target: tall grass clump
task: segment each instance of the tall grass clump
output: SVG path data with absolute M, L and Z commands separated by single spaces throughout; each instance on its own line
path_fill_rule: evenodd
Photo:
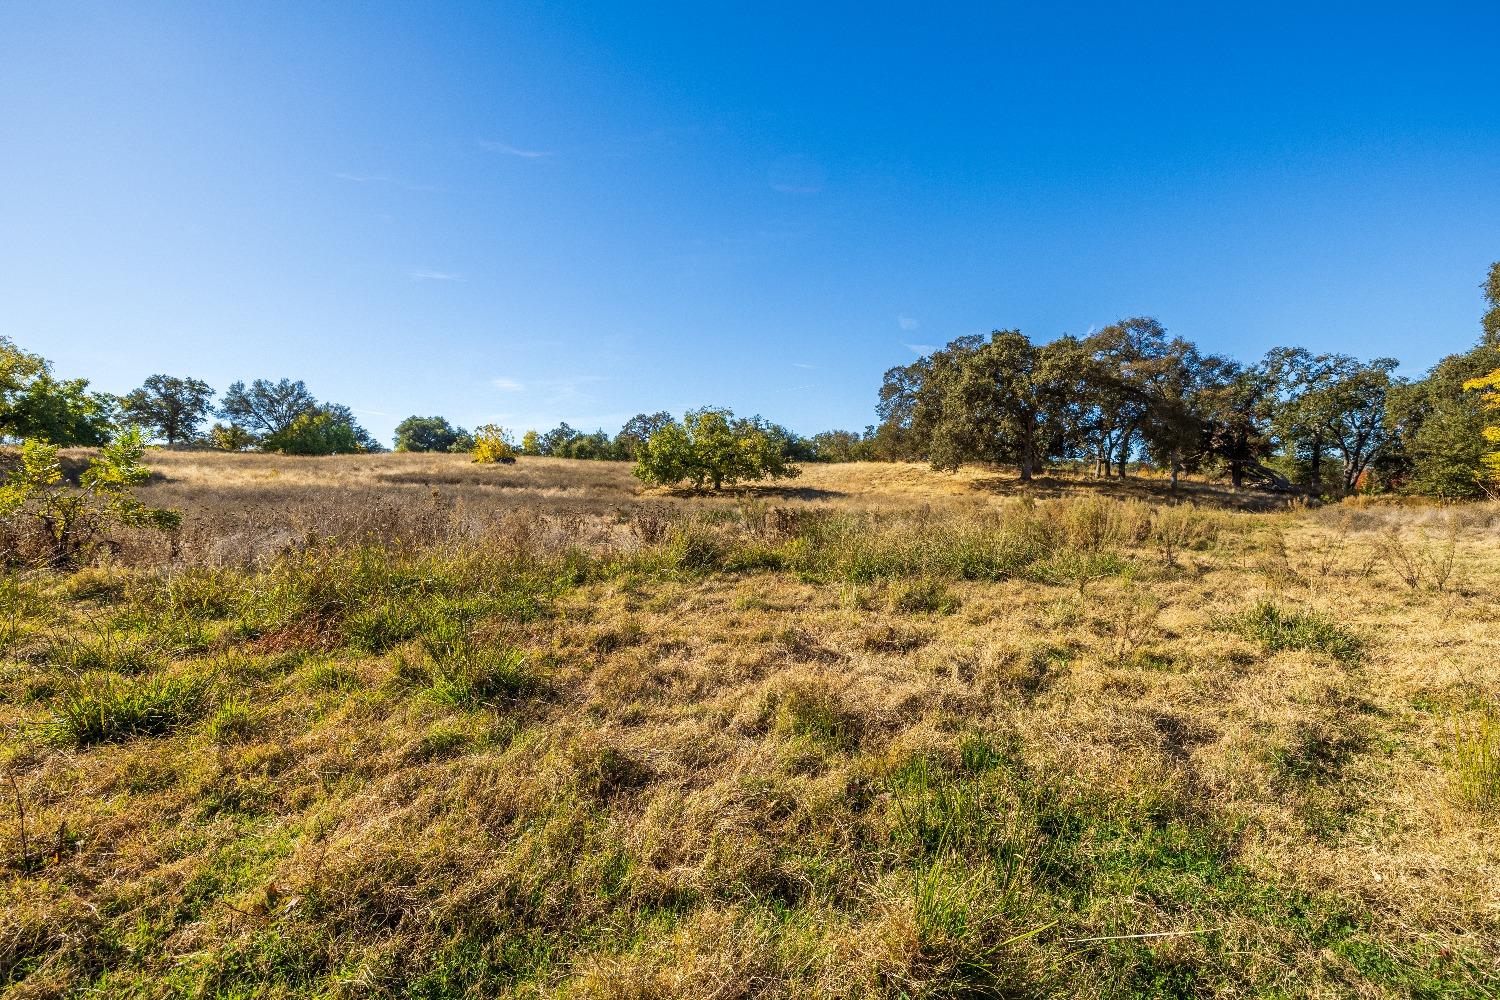
M 1228 627 L 1247 638 L 1259 642 L 1267 653 L 1273 653 L 1285 650 L 1302 650 L 1324 653 L 1342 662 L 1357 662 L 1364 652 L 1364 641 L 1342 625 L 1315 611 L 1283 608 L 1271 600 L 1262 600 L 1248 611 L 1227 620 Z
M 1464 804 L 1477 810 L 1490 811 L 1500 805 L 1500 715 L 1492 711 L 1487 711 L 1468 722 L 1455 720 L 1449 760 L 1456 796 Z
M 481 640 L 463 623 L 444 619 L 431 624 L 422 637 L 422 644 L 431 661 L 429 676 L 429 695 L 437 701 L 460 708 L 474 708 L 522 697 L 536 692 L 542 687 L 543 679 L 532 660 L 522 651 L 500 643 L 487 643 Z
M 960 518 L 891 517 L 874 514 L 836 513 L 809 521 L 800 537 L 784 548 L 788 568 L 807 574 L 836 577 L 846 582 L 863 583 L 884 579 L 923 577 L 991 581 L 1015 577 L 1048 553 L 1046 548 L 1024 522 L 990 513 Z
M 110 675 L 89 675 L 81 678 L 59 698 L 47 727 L 55 742 L 80 747 L 127 740 L 134 737 L 163 735 L 195 719 L 203 694 L 201 683 L 186 679 L 158 677 L 130 680 Z
M 1175 566 L 1179 555 L 1186 550 L 1207 547 L 1217 540 L 1220 528 L 1220 518 L 1200 511 L 1191 504 L 1178 504 L 1160 507 L 1151 515 L 1148 537 L 1151 544 L 1161 555 L 1163 562 L 1168 566 Z

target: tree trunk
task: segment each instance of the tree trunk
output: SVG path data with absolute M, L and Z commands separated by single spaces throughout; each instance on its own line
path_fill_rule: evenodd
M 1314 436 L 1311 447 L 1311 457 L 1312 465 L 1310 482 L 1312 495 L 1316 496 L 1320 494 L 1320 482 L 1321 460 L 1323 445 L 1320 436 Z
M 1242 488 L 1244 477 L 1244 463 L 1240 461 L 1230 461 L 1230 468 L 1231 480 L 1233 488 L 1238 489 Z
M 1181 464 L 1178 453 L 1175 449 L 1171 457 L 1171 493 L 1175 495 L 1177 491 Z

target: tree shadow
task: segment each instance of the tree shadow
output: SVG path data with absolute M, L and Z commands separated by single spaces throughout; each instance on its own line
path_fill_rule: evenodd
M 1181 480 L 1175 493 L 1168 481 L 1145 477 L 1100 479 L 1053 475 L 1036 476 L 1030 483 L 1022 482 L 1017 475 L 995 472 L 970 481 L 972 488 L 999 496 L 1029 496 L 1036 499 L 1052 499 L 1089 494 L 1108 496 L 1118 499 L 1137 499 L 1153 502 L 1190 501 L 1202 505 L 1249 512 L 1263 512 L 1285 509 L 1289 500 L 1286 495 L 1246 488 L 1238 490 L 1198 480 Z
M 760 485 L 748 484 L 723 488 L 716 492 L 708 488 L 674 487 L 661 490 L 659 495 L 675 498 L 765 499 L 810 501 L 831 500 L 849 496 L 845 491 L 806 486 Z

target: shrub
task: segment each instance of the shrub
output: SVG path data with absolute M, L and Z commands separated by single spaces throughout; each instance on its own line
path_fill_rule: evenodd
M 1124 504 L 1097 496 L 1088 496 L 1080 499 L 1054 504 L 1052 508 L 1069 548 L 1091 554 L 1114 549 L 1125 541 L 1127 530 Z
M 12 525 L 23 525 L 40 543 L 42 563 L 54 567 L 72 566 L 96 549 L 109 547 L 108 530 L 117 526 L 170 530 L 180 523 L 179 513 L 148 507 L 133 496 L 130 489 L 146 481 L 150 474 L 141 461 L 145 448 L 140 431 L 131 428 L 103 447 L 83 471 L 76 490 L 64 482 L 57 446 L 31 439 L 23 443 L 19 464 L 8 473 L 0 492 L 0 517 Z
M 264 438 L 261 444 L 264 449 L 290 455 L 319 456 L 359 453 L 374 450 L 364 431 L 353 420 L 352 415 L 339 408 L 329 407 L 298 415 L 287 428 Z
M 1202 514 L 1190 504 L 1180 504 L 1163 507 L 1155 511 L 1150 523 L 1149 536 L 1151 542 L 1161 554 L 1164 564 L 1174 567 L 1178 556 L 1183 550 L 1210 543 L 1217 537 L 1218 525 L 1215 520 Z
M 1482 437 L 1494 449 L 1484 453 L 1481 459 L 1484 470 L 1484 480 L 1491 488 L 1500 488 L 1500 368 L 1464 384 L 1464 390 L 1480 392 L 1481 404 L 1487 412 L 1494 414 L 1496 422 L 1483 427 Z
M 110 675 L 87 675 L 79 679 L 58 701 L 49 727 L 56 741 L 82 747 L 101 743 L 122 741 L 131 737 L 162 735 L 189 721 L 201 698 L 201 686 L 193 681 L 171 678 L 150 678 L 132 681 Z
M 494 424 L 487 424 L 477 427 L 473 433 L 472 457 L 476 463 L 496 463 L 513 459 L 517 452 L 510 434 L 504 428 Z
M 217 450 L 232 452 L 246 451 L 256 446 L 259 442 L 259 438 L 246 428 L 233 424 L 215 423 L 208 432 L 205 439 L 209 446 Z
M 1272 653 L 1284 650 L 1304 650 L 1325 653 L 1341 661 L 1356 661 L 1364 651 L 1362 640 L 1334 621 L 1313 611 L 1286 610 L 1269 600 L 1263 600 L 1249 611 L 1230 620 L 1229 626 L 1246 637 L 1260 642 L 1265 650 Z

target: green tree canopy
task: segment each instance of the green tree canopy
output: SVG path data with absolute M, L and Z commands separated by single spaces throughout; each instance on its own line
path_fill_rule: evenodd
M 700 489 L 708 487 L 716 491 L 727 485 L 769 479 L 793 478 L 801 472 L 785 454 L 785 440 L 758 417 L 736 418 L 730 409 L 706 407 L 686 413 L 681 423 L 671 422 L 659 428 L 640 449 L 635 475 L 649 485 L 671 485 L 687 482 Z
M 1047 459 L 1065 453 L 1076 425 L 1074 409 L 1082 391 L 1083 355 L 1078 340 L 1068 336 L 1038 347 L 1017 330 L 993 332 L 988 340 L 978 336 L 960 337 L 914 366 L 889 372 L 881 403 L 888 416 L 905 422 L 902 432 L 935 468 L 955 469 L 966 461 L 1009 462 L 1018 465 L 1022 481 L 1029 481 Z
M 172 444 L 194 439 L 200 426 L 210 413 L 214 390 L 201 380 L 157 374 L 148 377 L 141 387 L 121 398 L 122 419 L 148 429 L 154 436 Z
M 317 399 L 308 391 L 304 381 L 283 378 L 276 382 L 258 378 L 247 387 L 243 381 L 236 381 L 226 390 L 220 404 L 218 415 L 236 425 L 243 427 L 260 437 L 272 437 L 286 433 L 299 417 L 313 413 L 318 407 Z
M 54 376 L 49 362 L 20 348 L 8 338 L 0 337 L 0 436 L 14 440 L 35 439 L 61 446 L 96 446 L 108 441 L 112 430 L 115 406 L 113 398 L 105 394 L 89 392 L 86 379 L 59 379 Z
M 395 429 L 395 450 L 399 452 L 446 452 L 451 450 L 465 438 L 469 436 L 465 428 L 452 426 L 445 418 L 439 416 L 423 417 L 413 415 L 402 421 Z
M 349 408 L 340 404 L 325 404 L 311 411 L 299 414 L 285 430 L 264 437 L 261 441 L 263 449 L 293 455 L 326 455 L 360 453 L 382 450 L 380 445 L 358 424 Z
M 640 447 L 654 434 L 675 421 L 669 412 L 663 411 L 652 413 L 639 413 L 627 421 L 616 436 L 614 442 L 621 457 L 627 460 L 637 460 Z

